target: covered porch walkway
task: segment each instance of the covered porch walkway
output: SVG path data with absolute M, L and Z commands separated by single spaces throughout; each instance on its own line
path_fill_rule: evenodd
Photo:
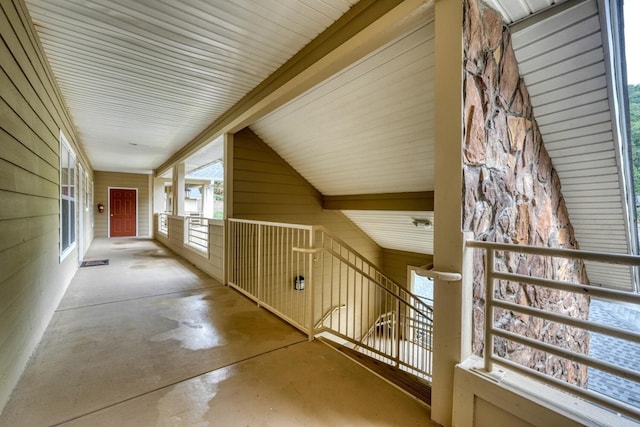
M 320 342 L 308 342 L 307 337 L 231 289 L 208 277 L 153 240 L 123 239 L 95 239 L 86 257 L 90 260 L 108 259 L 110 264 L 79 269 L 11 398 L 0 417 L 0 425 L 41 426 L 152 426 L 179 425 L 210 426 L 421 425 L 430 425 L 428 408 L 370 373 Z

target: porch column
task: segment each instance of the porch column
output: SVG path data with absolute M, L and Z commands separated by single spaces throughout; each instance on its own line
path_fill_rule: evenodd
M 462 132 L 463 20 L 463 0 L 436 0 L 435 5 L 435 194 L 434 241 L 434 270 L 462 273 L 463 242 L 462 223 Z M 436 279 L 434 289 L 434 345 L 431 419 L 444 426 L 452 425 L 454 368 L 463 358 L 462 331 L 462 297 L 461 282 L 444 282 Z
M 224 183 L 223 181 L 224 188 L 223 192 L 224 214 L 224 219 L 233 218 L 233 159 L 234 155 L 233 146 L 233 141 L 234 135 L 227 132 L 224 136 Z
M 234 135 L 230 133 L 223 134 L 224 142 L 224 157 L 223 164 L 224 168 L 223 191 L 223 219 L 225 220 L 224 235 L 225 249 L 223 252 L 224 261 L 223 262 L 223 284 L 228 285 L 229 268 L 230 240 L 229 225 L 226 220 L 233 217 L 233 169 L 234 147 L 233 143 L 234 139 Z
M 204 218 L 213 218 L 214 214 L 214 205 L 215 201 L 214 188 L 214 182 L 213 180 L 203 185 L 202 204 L 202 210 Z
M 154 177 L 152 182 L 153 196 L 153 213 L 161 213 L 165 211 L 165 191 L 164 178 Z
M 173 173 L 172 181 L 173 189 L 173 215 L 184 216 L 185 212 L 184 208 L 185 198 L 185 162 L 181 162 L 173 167 Z

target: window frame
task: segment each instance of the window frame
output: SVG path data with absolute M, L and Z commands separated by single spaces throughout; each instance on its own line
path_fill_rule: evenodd
M 77 179 L 76 175 L 77 167 L 77 159 L 76 154 L 61 129 L 60 132 L 59 171 L 59 235 L 60 263 L 77 247 L 77 202 L 78 198 L 77 191 Z M 64 208 L 65 202 L 68 204 L 67 209 L 68 214 L 65 221 Z M 65 157 L 67 162 L 67 171 L 66 175 L 63 173 Z M 65 237 L 68 244 L 65 246 Z M 65 187 L 68 187 L 65 195 Z M 74 172 L 69 173 L 70 169 Z

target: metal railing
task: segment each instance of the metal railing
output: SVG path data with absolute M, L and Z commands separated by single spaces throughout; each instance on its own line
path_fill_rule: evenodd
M 165 213 L 160 213 L 158 216 L 158 230 L 159 232 L 164 234 L 168 234 L 168 215 Z
M 208 253 L 209 248 L 208 244 L 209 236 L 209 227 L 208 220 L 199 216 L 187 216 L 185 219 L 185 228 L 186 230 L 185 243 L 190 246 L 198 250 Z
M 363 256 L 320 226 L 308 226 L 230 219 L 228 229 L 229 240 L 228 279 L 229 284 L 309 335 L 310 339 L 320 334 L 345 342 L 356 349 L 421 377 L 431 379 L 431 339 L 432 309 L 413 294 L 396 284 Z
M 495 363 L 556 387 L 619 413 L 636 419 L 640 419 L 640 407 L 619 400 L 613 393 L 609 396 L 589 388 L 588 383 L 581 387 L 560 376 L 549 375 L 535 366 L 526 366 L 511 360 L 504 354 L 498 354 L 495 347 L 508 343 L 546 354 L 548 358 L 574 363 L 584 372 L 592 369 L 611 375 L 636 387 L 640 387 L 640 361 L 634 368 L 618 363 L 613 356 L 608 360 L 594 357 L 587 352 L 583 353 L 571 350 L 557 343 L 551 343 L 541 335 L 555 325 L 588 333 L 592 340 L 598 333 L 612 340 L 611 354 L 615 356 L 615 345 L 623 342 L 640 345 L 640 333 L 564 314 L 562 309 L 553 312 L 530 306 L 519 301 L 499 297 L 495 287 L 496 281 L 506 284 L 510 283 L 519 286 L 558 290 L 573 294 L 601 298 L 617 303 L 632 304 L 640 308 L 640 295 L 631 293 L 578 283 L 572 283 L 506 272 L 504 268 L 496 268 L 496 257 L 511 253 L 533 257 L 549 257 L 553 259 L 568 259 L 634 266 L 640 266 L 640 256 L 562 249 L 535 247 L 474 241 L 467 241 L 467 247 L 485 250 L 485 292 L 484 359 L 485 369 L 490 373 Z M 541 319 L 545 322 L 537 336 L 530 336 L 507 329 L 504 324 L 495 320 L 500 313 L 509 313 L 514 316 Z M 572 334 L 571 339 L 578 334 Z
M 228 283 L 263 306 L 304 332 L 309 334 L 312 319 L 309 294 L 305 291 L 310 287 L 310 269 L 307 256 L 293 251 L 293 247 L 302 247 L 311 243 L 311 227 L 229 219 L 228 224 Z

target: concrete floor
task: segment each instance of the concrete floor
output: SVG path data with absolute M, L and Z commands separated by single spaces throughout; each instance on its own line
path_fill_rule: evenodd
M 237 293 L 200 272 L 153 240 L 127 239 L 96 239 L 85 259 L 110 259 L 110 265 L 82 268 L 78 271 L 10 400 L 0 415 L 0 426 L 339 426 L 431 426 L 428 408 L 319 342 L 308 342 L 307 337 Z

